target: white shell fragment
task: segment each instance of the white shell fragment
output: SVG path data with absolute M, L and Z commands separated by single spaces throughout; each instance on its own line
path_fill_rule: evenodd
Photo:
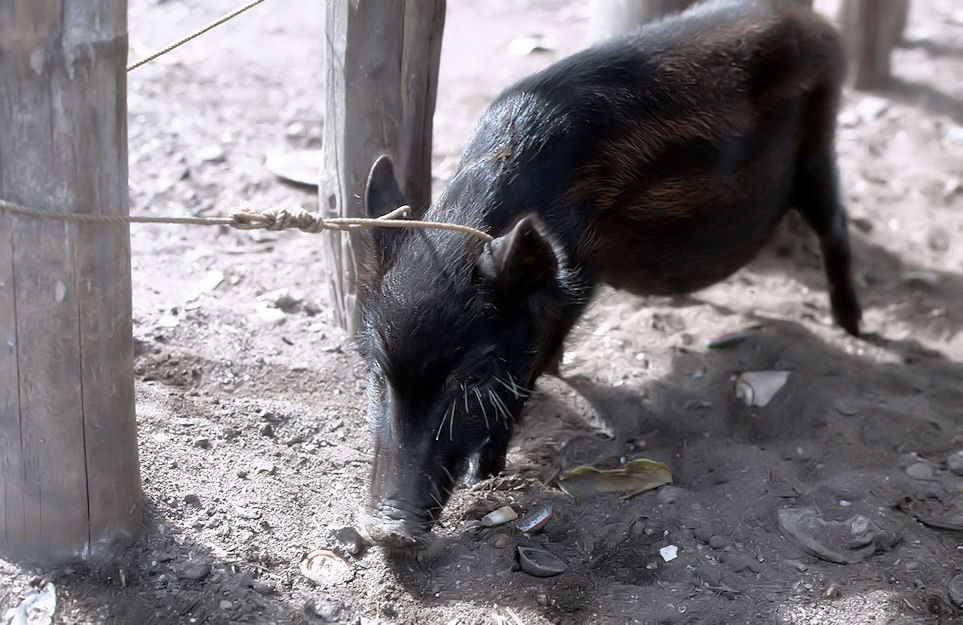
M 664 561 L 667 562 L 674 560 L 678 554 L 678 546 L 674 545 L 669 545 L 664 547 L 660 548 L 659 552 Z
M 511 506 L 503 506 L 482 517 L 481 524 L 486 527 L 492 527 L 503 524 L 516 519 L 518 515 Z
M 776 394 L 786 383 L 791 373 L 787 371 L 745 371 L 737 377 L 735 385 L 735 395 L 748 406 L 765 407 Z

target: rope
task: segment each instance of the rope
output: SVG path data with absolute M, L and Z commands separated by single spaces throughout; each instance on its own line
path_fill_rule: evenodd
M 155 59 L 160 56 L 167 53 L 231 19 L 264 1 L 265 0 L 253 0 L 247 4 L 182 38 L 162 49 L 146 57 L 127 66 L 126 71 L 128 72 Z
M 480 230 L 463 225 L 428 221 L 403 219 L 410 213 L 410 207 L 402 206 L 379 218 L 325 218 L 318 212 L 300 210 L 275 209 L 259 212 L 247 207 L 226 217 L 161 217 L 87 214 L 40 210 L 0 200 L 0 210 L 19 215 L 44 218 L 74 223 L 143 223 L 227 226 L 244 230 L 264 229 L 274 231 L 296 228 L 309 233 L 317 233 L 323 230 L 350 231 L 380 227 L 409 228 L 431 228 L 466 233 L 488 242 L 493 240 L 492 236 Z

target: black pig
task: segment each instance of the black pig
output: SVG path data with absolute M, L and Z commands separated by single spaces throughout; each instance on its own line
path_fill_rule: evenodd
M 362 345 L 370 371 L 368 391 L 375 443 L 370 500 L 361 525 L 372 540 L 387 547 L 422 549 L 459 476 L 480 479 L 501 472 L 514 424 L 538 376 L 558 363 L 565 338 L 601 282 L 642 295 L 685 294 L 722 280 L 748 262 L 765 243 L 788 209 L 797 208 L 818 234 L 824 256 L 834 317 L 847 332 L 857 335 L 860 309 L 851 280 L 846 218 L 839 196 L 833 143 L 836 114 L 844 65 L 840 40 L 834 28 L 801 2 L 789 0 L 714 1 L 643 29 L 637 34 L 580 52 L 520 81 L 500 95 L 482 117 L 446 190 L 426 214 L 427 219 L 469 225 L 495 236 L 492 242 L 449 230 L 373 230 L 372 268 L 362 288 Z M 380 158 L 371 170 L 365 199 L 368 213 L 375 217 L 405 202 L 387 157 Z

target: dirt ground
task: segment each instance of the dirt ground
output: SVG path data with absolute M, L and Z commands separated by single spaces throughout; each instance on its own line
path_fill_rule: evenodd
M 52 622 L 19 619 L 15 609 L 45 587 L 57 593 L 53 623 L 297 623 L 420 624 L 671 623 L 886 624 L 963 623 L 963 432 L 963 11 L 956 0 L 914 0 L 905 42 L 894 54 L 895 84 L 876 94 L 846 92 L 837 145 L 867 335 L 855 340 L 831 324 L 818 245 L 799 219 L 790 218 L 760 258 L 725 282 L 687 298 L 645 299 L 605 290 L 571 336 L 560 379 L 544 377 L 515 437 L 503 477 L 456 492 L 441 521 L 439 546 L 426 558 L 391 559 L 378 548 L 355 550 L 348 531 L 366 494 L 370 457 L 362 362 L 331 318 L 317 235 L 229 231 L 220 227 L 131 226 L 137 407 L 146 511 L 142 535 L 120 563 L 96 570 L 35 571 L 0 561 L 0 623 Z M 283 184 L 263 167 L 265 153 L 319 146 L 322 47 L 320 4 L 309 0 L 272 1 L 128 77 L 131 213 L 165 215 L 220 215 L 240 205 L 317 207 L 315 190 Z M 588 2 L 493 0 L 449 3 L 435 129 L 436 192 L 450 175 L 475 119 L 502 86 L 585 45 L 589 26 Z M 675 484 L 625 500 L 609 493 L 575 503 L 556 487 L 558 473 L 583 463 L 610 469 L 639 456 L 666 462 Z M 131 57 L 137 57 L 234 8 L 234 0 L 130 0 Z M 734 376 L 753 369 L 789 371 L 787 383 L 766 407 L 748 407 L 734 395 Z M 543 532 L 527 535 L 511 524 L 484 529 L 474 521 L 506 503 L 522 514 L 550 504 L 555 512 Z M 567 563 L 562 575 L 540 579 L 515 569 L 515 546 L 544 548 Z M 319 586 L 299 573 L 303 555 L 326 547 L 345 554 Z M 725 349 L 706 348 L 705 339 L 741 329 L 746 340 Z M 523 37 L 535 37 L 544 50 L 513 55 Z M 679 556 L 667 561 L 659 550 L 676 546 Z M 833 0 L 816 3 L 832 15 Z

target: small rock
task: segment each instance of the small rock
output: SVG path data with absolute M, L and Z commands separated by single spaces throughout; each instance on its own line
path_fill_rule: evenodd
M 728 540 L 723 536 L 717 534 L 710 537 L 708 543 L 710 547 L 717 550 L 725 548 L 728 544 Z
M 231 610 L 234 606 L 232 602 L 228 600 L 221 600 L 219 604 L 219 609 L 223 611 Z
M 931 480 L 934 476 L 932 467 L 923 462 L 916 462 L 907 467 L 905 471 L 908 476 L 917 480 Z
M 203 449 L 209 449 L 211 446 L 211 441 L 207 438 L 199 438 L 194 441 L 194 446 Z
M 261 435 L 272 439 L 275 435 L 274 429 L 271 423 L 266 423 L 261 425 L 258 430 Z
M 950 454 L 947 458 L 946 464 L 949 471 L 955 475 L 959 476 L 963 476 L 963 449 Z
M 267 595 L 272 594 L 276 591 L 274 584 L 269 581 L 259 579 L 252 582 L 251 587 L 256 593 L 263 595 Z
M 348 555 L 354 557 L 360 556 L 368 545 L 365 540 L 356 529 L 350 526 L 329 530 L 327 537 L 331 549 L 340 555 Z
M 199 505 L 200 501 L 199 496 L 196 494 L 191 493 L 184 495 L 184 500 L 185 504 L 192 505 Z
M 221 431 L 221 437 L 227 440 L 234 440 L 240 436 L 240 431 L 234 428 L 229 426 L 225 426 Z
M 688 498 L 689 492 L 684 488 L 669 485 L 661 487 L 656 494 L 656 501 L 660 504 L 675 504 Z
M 311 598 L 306 601 L 304 608 L 304 614 L 306 618 L 306 622 L 339 623 L 342 621 L 341 614 L 345 607 L 339 603 L 333 600 L 324 598 Z
M 489 537 L 487 541 L 490 546 L 497 549 L 502 549 L 507 546 L 510 538 L 506 535 L 501 533 L 497 533 Z
M 504 506 L 485 515 L 481 520 L 481 524 L 486 527 L 491 527 L 503 524 L 516 519 L 518 515 L 511 506 Z
M 240 504 L 237 503 L 233 504 L 236 513 L 240 518 L 252 520 L 257 519 L 261 517 L 261 512 L 255 509 L 246 507 Z
M 963 608 L 963 573 L 961 573 L 952 578 L 948 586 L 948 593 L 951 600 L 957 607 Z
M 212 565 L 209 561 L 202 559 L 190 560 L 175 572 L 179 578 L 194 581 L 199 580 L 209 575 L 212 569 Z
M 219 144 L 212 144 L 198 150 L 197 155 L 201 162 L 218 163 L 226 160 L 226 152 L 223 146 Z
M 265 307 L 259 309 L 257 313 L 258 317 L 264 321 L 272 325 L 279 325 L 285 321 L 286 314 L 283 310 L 276 308 Z
M 863 96 L 856 106 L 856 110 L 861 119 L 865 122 L 871 121 L 880 117 L 889 109 L 889 104 L 887 100 L 876 96 Z
M 391 601 L 384 601 L 379 604 L 379 608 L 380 614 L 386 617 L 391 618 L 395 617 L 397 613 Z

